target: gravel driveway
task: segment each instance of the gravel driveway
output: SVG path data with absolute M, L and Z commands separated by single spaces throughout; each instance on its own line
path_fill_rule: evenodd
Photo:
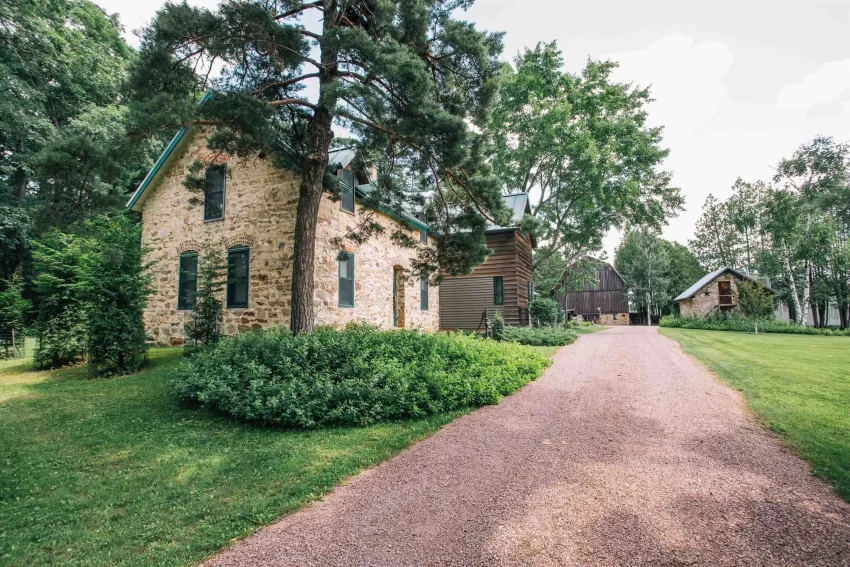
M 576 344 L 561 350 L 545 376 L 499 404 L 469 414 L 389 461 L 361 474 L 320 501 L 245 539 L 208 561 L 206 565 L 379 566 L 422 565 L 714 565 L 850 565 L 850 507 L 810 474 L 805 462 L 782 449 L 776 438 L 759 426 L 743 407 L 741 399 L 681 352 L 677 344 L 647 327 L 623 327 L 581 337 Z

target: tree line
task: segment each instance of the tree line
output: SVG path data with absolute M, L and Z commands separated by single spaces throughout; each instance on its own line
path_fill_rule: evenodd
M 668 152 L 662 145 L 662 130 L 645 125 L 650 91 L 612 79 L 616 62 L 590 60 L 580 73 L 566 72 L 558 45 L 542 43 L 519 54 L 511 65 L 502 61 L 502 33 L 482 31 L 461 18 L 468 0 L 336 1 L 228 0 L 214 10 L 167 2 L 140 35 L 140 49 L 131 48 L 122 40 L 120 20 L 88 0 L 21 1 L 0 4 L 0 68 L 5 76 L 0 103 L 0 329 L 30 327 L 38 336 L 40 359 L 45 365 L 68 364 L 101 348 L 104 367 L 121 372 L 133 369 L 145 342 L 141 318 L 154 261 L 140 249 L 139 218 L 123 207 L 175 130 L 194 124 L 213 127 L 205 143 L 212 152 L 236 160 L 260 155 L 272 165 L 300 173 L 292 283 L 291 331 L 297 333 L 313 330 L 313 252 L 318 203 L 324 191 L 338 199 L 340 190 L 327 163 L 336 125 L 347 129 L 358 152 L 355 166 L 376 165 L 375 190 L 360 203 L 369 210 L 389 208 L 425 213 L 433 230 L 432 246 L 424 247 L 400 232 L 393 239 L 419 251 L 413 270 L 428 275 L 468 273 L 488 256 L 484 232 L 489 225 L 510 223 L 502 194 L 527 190 L 536 196 L 533 218 L 524 218 L 522 227 L 545 242 L 534 261 L 540 265 L 564 264 L 595 248 L 608 229 L 632 223 L 659 228 L 684 202 L 662 165 Z M 347 237 L 357 243 L 384 229 L 369 216 Z M 198 199 L 206 182 L 193 167 L 184 183 Z M 319 27 L 304 25 L 305 14 L 318 14 Z M 307 97 L 307 84 L 317 87 L 316 95 Z M 106 320 L 124 326 L 107 329 Z
M 732 196 L 721 202 L 710 194 L 705 203 L 690 246 L 704 267 L 709 270 L 728 265 L 764 278 L 788 307 L 792 320 L 803 326 L 808 324 L 810 313 L 815 327 L 827 325 L 831 305 L 838 308 L 840 328 L 846 328 L 850 322 L 850 171 L 850 146 L 828 137 L 819 137 L 802 145 L 789 157 L 778 162 L 773 179 L 766 181 L 747 182 L 739 178 L 732 188 Z

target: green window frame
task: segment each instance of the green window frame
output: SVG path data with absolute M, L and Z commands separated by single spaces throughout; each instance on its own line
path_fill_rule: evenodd
M 227 258 L 227 308 L 247 308 L 249 301 L 250 252 L 247 247 L 229 248 Z
M 420 277 L 420 311 L 428 311 L 429 307 L 429 279 L 427 274 L 422 274 Z
M 527 283 L 527 298 L 530 303 L 533 299 L 534 293 L 534 285 L 532 280 L 528 280 Z
M 495 276 L 493 279 L 493 301 L 495 305 L 504 305 L 504 280 L 503 276 Z
M 342 169 L 341 174 L 342 183 L 341 210 L 351 213 L 355 213 L 355 180 L 354 175 L 350 170 Z
M 355 258 L 353 253 L 341 251 L 338 260 L 338 307 L 353 308 L 355 304 Z
M 177 306 L 178 310 L 191 310 L 194 308 L 195 296 L 197 288 L 198 254 L 195 252 L 187 252 L 180 255 L 179 259 L 178 278 L 178 299 Z
M 204 195 L 204 221 L 223 219 L 224 213 L 226 182 L 226 166 L 215 166 L 207 169 L 205 175 L 206 183 Z

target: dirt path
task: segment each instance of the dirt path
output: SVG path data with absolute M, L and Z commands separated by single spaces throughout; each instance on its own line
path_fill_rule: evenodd
M 321 501 L 240 542 L 210 561 L 209 565 L 387 566 L 408 565 L 772 565 L 850 565 L 850 507 L 809 474 L 807 464 L 787 452 L 744 411 L 739 396 L 718 382 L 680 351 L 677 344 L 647 328 L 631 327 L 583 336 L 575 345 L 561 350 L 546 375 L 495 407 L 486 407 L 457 421 L 388 462 L 365 472 Z

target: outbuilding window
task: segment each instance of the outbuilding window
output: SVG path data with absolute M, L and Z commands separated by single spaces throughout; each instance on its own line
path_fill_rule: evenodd
M 347 252 L 341 252 L 338 261 L 338 305 L 341 307 L 354 307 L 354 254 Z
M 215 166 L 206 169 L 206 182 L 204 206 L 204 220 L 213 220 L 222 219 L 224 215 L 224 205 L 226 178 L 226 166 Z
M 194 308 L 195 297 L 197 286 L 198 255 L 194 252 L 188 252 L 181 255 L 179 259 L 178 288 L 178 310 L 189 310 Z
M 228 249 L 227 278 L 227 308 L 248 308 L 249 281 L 249 249 L 246 247 Z
M 504 305 L 504 281 L 502 276 L 495 276 L 493 279 L 493 296 L 495 305 Z
M 427 230 L 420 229 L 420 243 L 427 244 L 428 242 Z M 425 213 L 418 213 L 417 217 L 423 224 L 427 224 L 427 217 Z

